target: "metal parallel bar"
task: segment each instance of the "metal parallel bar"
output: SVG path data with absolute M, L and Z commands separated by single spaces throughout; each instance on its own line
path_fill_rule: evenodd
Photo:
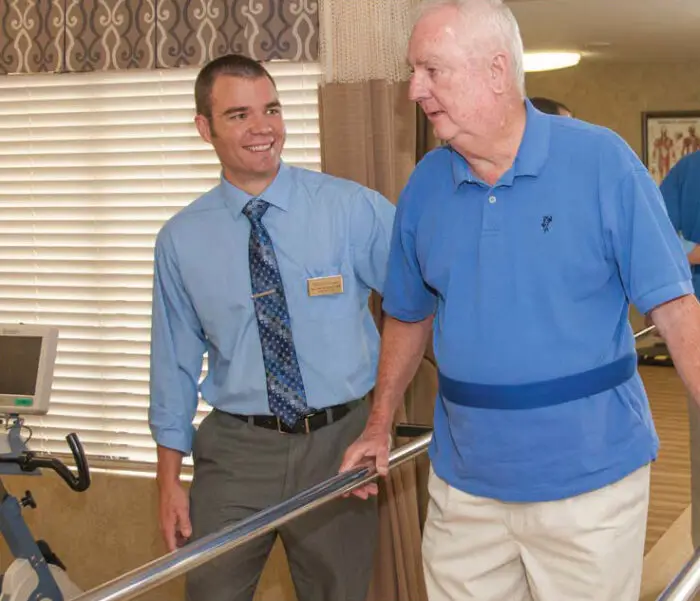
M 279 527 L 287 522 L 372 481 L 377 475 L 367 468 L 359 468 L 350 472 L 338 475 L 277 505 L 256 514 L 230 527 L 191 543 L 105 584 L 80 595 L 73 601 L 120 601 L 132 599 L 225 553 Z M 427 433 L 391 453 L 389 465 L 392 469 L 426 451 L 432 438 L 432 433 Z M 655 331 L 656 327 L 652 325 L 636 333 L 634 337 L 639 339 Z
M 400 423 L 395 425 L 395 434 L 397 438 L 414 438 L 432 431 L 433 427 L 422 424 L 404 423 Z
M 135 598 L 154 588 L 268 532 L 272 531 L 287 522 L 372 481 L 378 476 L 368 468 L 360 468 L 340 474 L 277 505 L 256 514 L 232 526 L 187 545 L 107 583 L 78 596 L 72 601 L 121 601 Z M 395 450 L 390 455 L 388 466 L 392 469 L 426 452 L 432 438 L 431 432 Z
M 696 549 L 692 557 L 685 565 L 679 573 L 664 590 L 656 601 L 692 601 L 700 588 L 700 549 Z
M 634 334 L 635 341 L 636 340 L 637 340 L 647 336 L 655 332 L 656 328 L 655 324 L 650 326 L 646 327 Z

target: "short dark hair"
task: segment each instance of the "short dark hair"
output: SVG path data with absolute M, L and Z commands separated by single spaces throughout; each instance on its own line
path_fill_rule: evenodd
M 544 97 L 534 97 L 529 99 L 534 107 L 544 113 L 555 115 L 559 115 L 561 111 L 572 113 L 563 103 Z
M 212 60 L 201 69 L 195 82 L 195 97 L 196 113 L 205 116 L 210 122 L 212 117 L 211 102 L 211 93 L 216 79 L 222 75 L 254 79 L 266 77 L 275 85 L 274 79 L 260 62 L 240 54 L 227 54 Z

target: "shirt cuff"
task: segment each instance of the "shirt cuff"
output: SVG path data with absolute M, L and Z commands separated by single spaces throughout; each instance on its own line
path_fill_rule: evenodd
M 683 296 L 694 294 L 694 289 L 691 281 L 681 281 L 657 289 L 639 298 L 635 303 L 636 307 L 642 314 L 646 314 L 657 306 Z
M 181 452 L 187 457 L 190 453 L 192 448 L 192 444 L 194 428 L 190 428 L 187 432 L 171 428 L 160 428 L 152 427 L 152 435 L 157 445 Z

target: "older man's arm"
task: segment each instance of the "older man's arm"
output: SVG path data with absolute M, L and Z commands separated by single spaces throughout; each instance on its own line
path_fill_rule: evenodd
M 700 406 L 700 304 L 694 295 L 686 295 L 661 305 L 653 309 L 650 314 L 653 322 L 664 339 L 671 355 L 676 369 L 686 388 L 696 402 Z

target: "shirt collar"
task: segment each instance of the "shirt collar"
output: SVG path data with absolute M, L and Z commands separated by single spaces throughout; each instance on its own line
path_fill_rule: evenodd
M 536 110 L 529 100 L 525 98 L 526 114 L 526 124 L 522 140 L 512 168 L 503 175 L 499 183 L 506 185 L 512 185 L 514 178 L 520 176 L 535 176 L 539 175 L 546 162 L 548 157 L 550 138 L 551 117 Z M 464 182 L 472 183 L 481 181 L 471 170 L 466 160 L 452 148 L 452 169 L 455 187 Z
M 246 204 L 253 198 L 260 198 L 282 210 L 287 212 L 289 206 L 290 198 L 291 170 L 285 163 L 281 161 L 279 170 L 275 178 L 267 188 L 259 195 L 253 196 L 231 184 L 222 174 L 221 179 L 221 185 L 226 203 L 236 216 L 241 214 Z

